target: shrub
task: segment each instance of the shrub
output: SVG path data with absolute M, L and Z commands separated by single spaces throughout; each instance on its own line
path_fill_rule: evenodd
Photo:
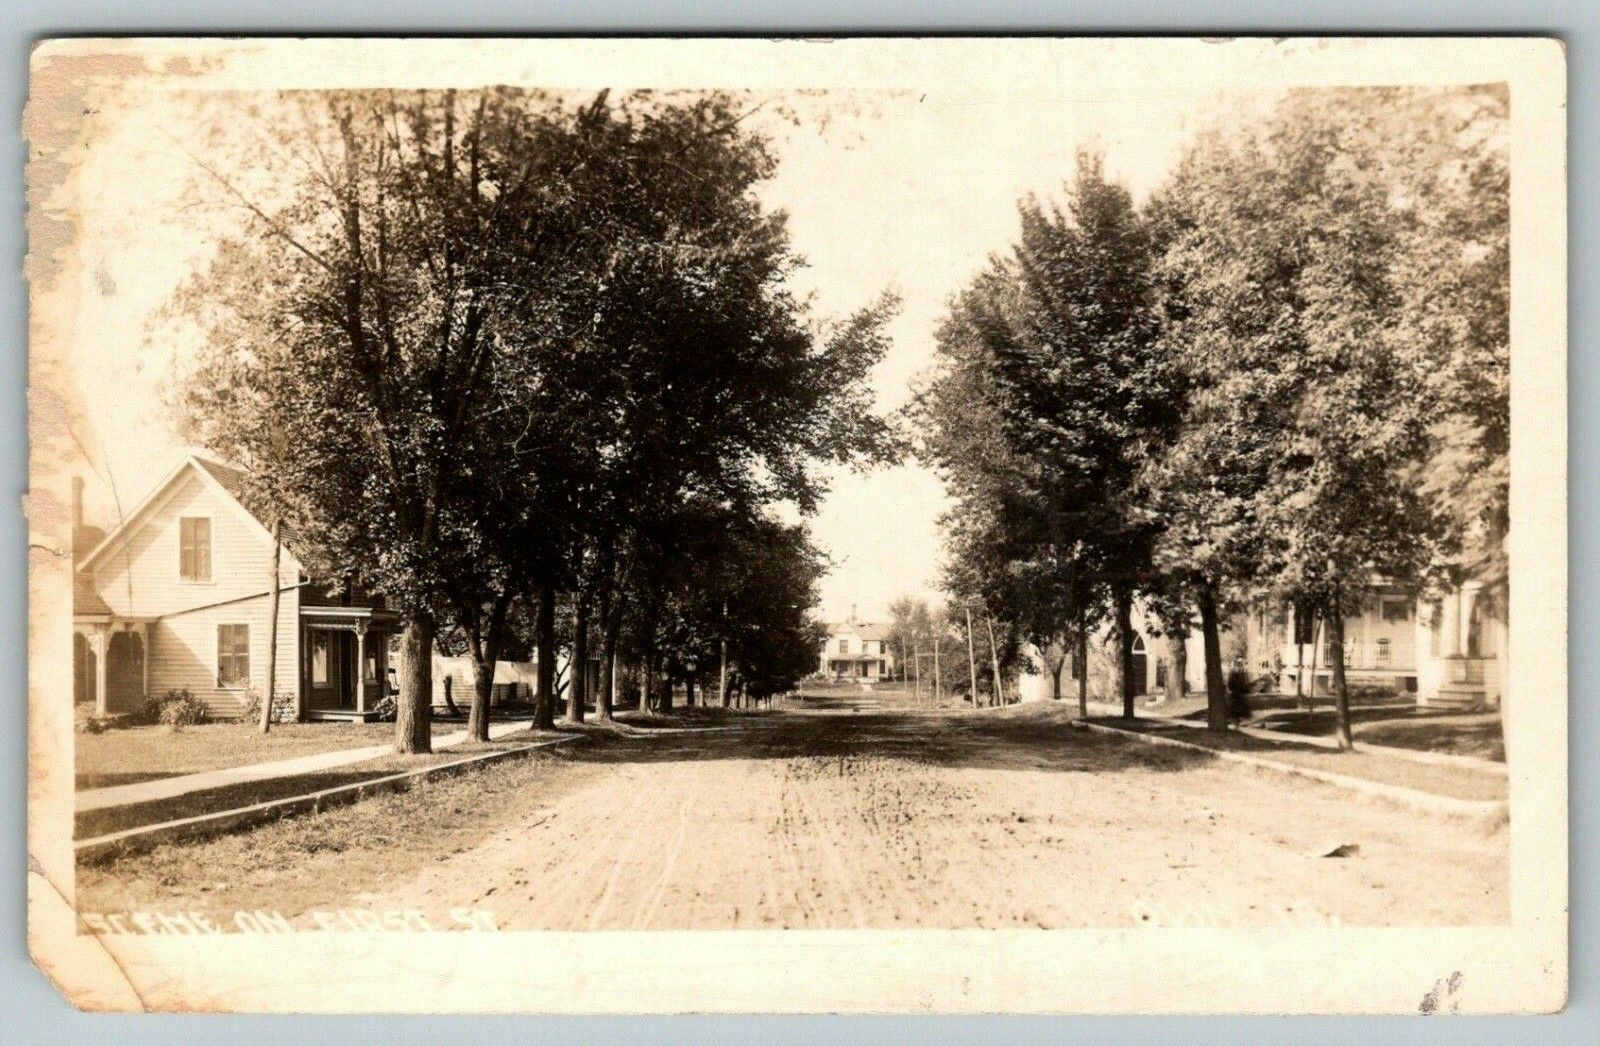
M 76 731 L 81 733 L 98 734 L 108 729 L 111 724 L 111 717 L 103 717 L 96 714 L 94 704 L 78 704 L 74 711 L 74 726 Z
M 385 696 L 372 708 L 378 722 L 394 722 L 397 717 L 397 704 L 393 696 Z
M 166 725 L 178 730 L 185 726 L 204 724 L 210 717 L 208 706 L 186 689 L 168 690 L 161 698 L 148 698 L 137 713 L 138 721 L 145 723 Z
M 1231 669 L 1226 678 L 1226 684 L 1229 701 L 1229 714 L 1231 718 L 1244 719 L 1249 718 L 1252 712 L 1248 696 L 1252 687 L 1252 681 L 1247 671 L 1240 668 Z
M 262 693 L 253 686 L 249 686 L 241 696 L 241 720 L 247 724 L 259 724 L 262 708 Z M 275 697 L 271 717 L 271 723 L 293 723 L 297 717 L 294 695 L 281 691 Z

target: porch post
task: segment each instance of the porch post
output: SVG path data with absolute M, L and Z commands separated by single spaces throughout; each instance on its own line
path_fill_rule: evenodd
M 1459 590 L 1452 590 L 1441 600 L 1439 629 L 1441 634 L 1442 645 L 1441 656 L 1445 658 L 1457 658 L 1461 652 L 1460 595 Z
M 150 696 L 149 687 L 149 670 L 151 659 L 151 653 L 149 637 L 148 622 L 141 622 L 140 626 L 142 655 L 142 697 L 147 700 Z
M 355 685 L 356 707 L 358 713 L 364 713 L 366 709 L 366 695 L 364 679 L 364 648 L 367 626 L 365 622 L 358 621 L 355 626 L 355 632 L 357 640 L 356 655 Z
M 95 682 L 95 697 L 96 715 L 104 717 L 107 713 L 106 673 L 109 647 L 107 626 L 96 625 L 92 647 L 96 663 Z

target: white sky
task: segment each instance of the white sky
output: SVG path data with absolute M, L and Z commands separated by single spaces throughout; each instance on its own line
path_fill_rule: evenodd
M 1286 81 L 1285 67 L 1319 59 L 1313 44 L 1294 57 L 1261 40 L 1218 46 L 1179 41 L 1079 41 L 1070 49 L 1014 43 L 985 50 L 945 40 L 920 49 L 844 50 L 837 44 L 637 41 L 464 44 L 389 42 L 353 45 L 321 40 L 294 51 L 260 42 L 216 46 L 235 49 L 214 63 L 187 62 L 177 86 L 400 84 L 420 86 L 505 82 L 588 89 L 601 85 L 751 88 L 802 85 L 827 89 L 826 106 L 847 109 L 824 129 L 790 128 L 777 139 L 781 170 L 761 194 L 790 213 L 793 242 L 810 263 L 797 289 L 814 292 L 819 313 L 841 315 L 865 304 L 886 286 L 901 293 L 905 307 L 892 327 L 893 347 L 874 377 L 881 406 L 891 410 L 906 401 L 912 377 L 930 361 L 932 336 L 948 297 L 1016 233 L 1016 202 L 1024 193 L 1055 194 L 1070 175 L 1075 150 L 1091 142 L 1105 150 L 1108 170 L 1142 197 L 1165 175 L 1190 134 L 1241 99 L 1221 103 L 1223 90 L 1261 97 Z M 109 476 L 126 511 L 181 455 L 161 397 L 193 347 L 169 331 L 150 339 L 154 314 L 211 245 L 202 221 L 180 211 L 183 186 L 196 174 L 178 144 L 203 151 L 160 98 L 175 83 L 157 79 L 145 91 L 119 86 L 93 116 L 76 186 L 82 269 L 72 348 L 89 423 L 79 435 L 105 464 L 88 494 L 91 519 L 114 518 Z M 817 541 L 838 564 L 823 588 L 823 616 L 882 616 L 889 601 L 903 594 L 934 596 L 940 554 L 935 519 L 946 503 L 938 479 L 919 467 L 899 467 L 862 476 L 840 471 L 813 526 Z M 148 42 L 137 46 L 155 68 L 164 44 Z

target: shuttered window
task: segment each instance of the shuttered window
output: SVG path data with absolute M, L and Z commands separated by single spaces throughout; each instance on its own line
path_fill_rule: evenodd
M 242 687 L 248 684 L 250 679 L 249 646 L 249 626 L 245 624 L 218 624 L 217 641 L 217 678 L 219 687 Z
M 190 581 L 210 581 L 212 569 L 211 540 L 211 520 L 206 517 L 180 517 L 180 578 Z

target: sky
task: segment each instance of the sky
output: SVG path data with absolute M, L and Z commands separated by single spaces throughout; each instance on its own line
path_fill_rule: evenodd
M 950 296 L 1017 234 L 1017 200 L 1026 195 L 1058 196 L 1081 146 L 1103 150 L 1109 172 L 1142 199 L 1170 169 L 1187 139 L 1222 110 L 1220 88 L 1201 75 L 1183 86 L 1097 57 L 1076 77 L 1053 63 L 1054 77 L 950 75 L 960 70 L 841 70 L 808 57 L 791 79 L 808 83 L 806 94 L 775 93 L 771 64 L 714 63 L 686 77 L 676 62 L 620 64 L 605 50 L 552 75 L 551 86 L 584 88 L 582 81 L 749 88 L 800 114 L 799 126 L 770 119 L 780 170 L 759 192 L 766 204 L 788 211 L 793 244 L 809 264 L 796 278 L 796 290 L 813 295 L 817 316 L 840 318 L 892 289 L 904 304 L 891 326 L 892 347 L 872 377 L 881 410 L 895 410 L 907 402 L 916 374 L 931 363 L 933 336 Z M 76 213 L 83 262 L 72 338 L 85 419 L 76 434 L 98 465 L 86 497 L 90 521 L 105 522 L 130 509 L 179 459 L 185 449 L 173 430 L 167 398 L 186 368 L 194 343 L 159 314 L 185 274 L 204 261 L 217 237 L 217 217 L 193 207 L 189 188 L 201 177 L 192 155 L 207 155 L 170 100 L 173 85 L 159 80 L 107 94 L 92 116 L 78 170 Z M 821 616 L 882 618 L 890 601 L 904 594 L 936 600 L 941 551 L 936 520 L 947 504 L 939 478 L 920 466 L 905 465 L 868 472 L 829 469 L 830 492 L 811 522 L 816 541 L 834 564 L 822 587 Z M 315 76 L 248 56 L 216 62 L 202 79 L 208 89 L 287 82 L 316 87 Z M 414 63 L 399 63 L 409 83 L 427 84 L 449 74 Z M 537 73 L 502 59 L 508 82 L 543 82 Z

